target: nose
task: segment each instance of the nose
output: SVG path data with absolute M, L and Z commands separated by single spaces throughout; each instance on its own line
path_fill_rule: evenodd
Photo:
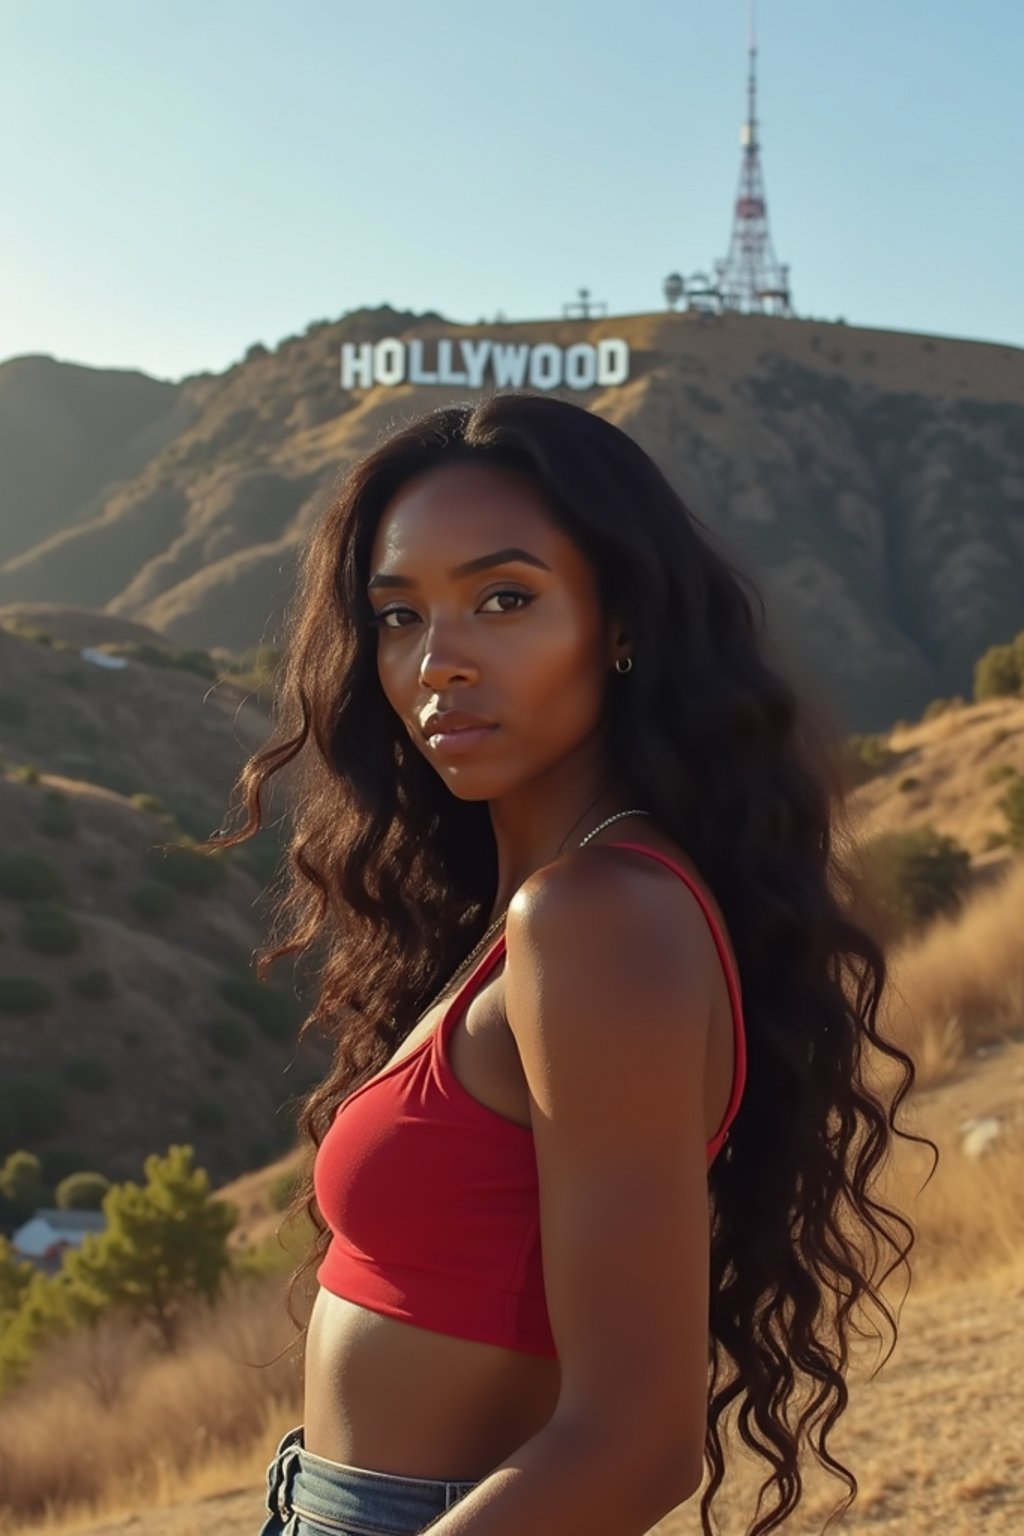
M 442 693 L 452 682 L 471 683 L 477 680 L 479 673 L 477 665 L 463 655 L 457 654 L 450 645 L 442 645 L 432 640 L 426 646 L 419 669 L 419 683 L 425 690 Z

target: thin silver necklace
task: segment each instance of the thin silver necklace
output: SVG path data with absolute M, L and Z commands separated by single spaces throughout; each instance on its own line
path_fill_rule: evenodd
M 428 1012 L 470 966 L 477 956 L 504 922 L 507 912 L 507 906 L 488 928 L 470 953 L 421 1013 L 421 1018 Z M 649 811 L 638 809 L 630 809 L 615 813 L 601 822 L 583 837 L 576 846 L 582 847 L 608 826 L 619 819 L 633 815 L 652 815 Z

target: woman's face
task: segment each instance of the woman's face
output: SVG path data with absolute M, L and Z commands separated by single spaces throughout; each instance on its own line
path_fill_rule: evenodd
M 384 510 L 373 544 L 368 594 L 377 622 L 379 676 L 384 693 L 417 747 L 460 799 L 493 799 L 537 779 L 599 731 L 610 670 L 617 653 L 612 625 L 603 624 L 594 574 L 581 552 L 554 522 L 528 480 L 513 473 L 470 463 L 433 468 L 405 484 Z M 437 734 L 443 726 L 424 723 L 430 711 L 468 711 L 488 723 L 480 732 Z

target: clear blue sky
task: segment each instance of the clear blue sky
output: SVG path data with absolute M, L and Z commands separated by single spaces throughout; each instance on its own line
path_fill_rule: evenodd
M 747 0 L 445 0 L 276 0 L 0 0 L 1 359 L 33 351 L 92 365 L 140 368 L 164 379 L 231 366 L 256 339 L 268 344 L 365 303 L 436 309 L 453 319 L 554 317 L 584 284 L 616 314 L 661 309 L 664 274 L 705 269 L 726 252 L 739 167 L 746 73 Z M 797 313 L 859 324 L 1024 345 L 1021 63 L 1024 59 L 1024 7 L 1012 0 L 759 0 L 760 137 L 776 255 L 789 265 Z

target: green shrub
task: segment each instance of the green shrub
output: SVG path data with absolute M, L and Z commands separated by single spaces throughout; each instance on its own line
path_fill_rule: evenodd
M 297 1169 L 292 1168 L 280 1171 L 271 1182 L 268 1192 L 269 1201 L 273 1209 L 278 1212 L 283 1212 L 288 1208 L 297 1191 L 300 1183 L 300 1175 Z
M 71 978 L 71 986 L 79 996 L 92 1000 L 108 999 L 115 991 L 114 979 L 111 972 L 104 968 L 96 968 Z
M 208 1099 L 200 1099 L 193 1104 L 189 1114 L 190 1121 L 194 1129 L 201 1132 L 217 1132 L 225 1129 L 228 1123 L 227 1111 L 219 1101 Z
M 101 1210 L 104 1197 L 112 1184 L 102 1173 L 86 1170 L 71 1173 L 61 1180 L 55 1191 L 55 1206 L 64 1210 Z
M 0 723 L 12 725 L 23 724 L 29 719 L 31 711 L 27 700 L 18 695 L 3 690 L 0 694 Z
M 147 884 L 137 889 L 129 898 L 130 905 L 138 916 L 147 921 L 162 922 L 175 911 L 177 904 L 174 893 L 168 888 L 151 884 Z
M 297 1020 L 297 1006 L 293 999 L 254 978 L 243 976 L 225 978 L 220 987 L 220 991 L 225 1000 L 252 1019 L 267 1038 L 276 1041 L 283 1041 L 291 1037 Z
M 100 1093 L 106 1091 L 112 1083 L 113 1075 L 107 1063 L 96 1057 L 81 1053 L 67 1059 L 61 1066 L 61 1075 L 70 1086 L 91 1093 Z
M 72 953 L 80 948 L 83 940 L 82 932 L 71 913 L 64 908 L 52 903 L 30 904 L 26 912 L 22 932 L 24 942 L 36 952 L 57 955 Z
M 904 831 L 884 834 L 869 841 L 863 848 L 864 871 L 870 890 L 896 933 L 901 933 L 939 915 L 957 911 L 969 880 L 970 855 L 954 838 L 939 834 L 932 826 L 925 826 Z
M 226 877 L 226 871 L 215 855 L 203 854 L 187 846 L 172 846 L 166 850 L 148 849 L 144 857 L 148 873 L 176 890 L 192 895 L 202 896 L 208 894 L 223 884 Z
M 138 792 L 131 795 L 130 800 L 131 804 L 140 810 L 148 812 L 160 817 L 164 817 L 168 815 L 165 804 L 159 796 L 145 792 Z
M 34 977 L 22 976 L 0 976 L 0 1012 L 11 1014 L 28 1014 L 42 1011 L 52 1006 L 56 1000 L 55 994 L 46 983 Z
M 977 701 L 1003 696 L 1016 696 L 1024 692 L 1024 630 L 1011 643 L 991 647 L 977 661 L 974 671 L 974 696 Z
M 19 900 L 38 900 L 61 899 L 67 895 L 66 883 L 60 870 L 50 859 L 31 853 L 19 853 L 0 856 L 0 894 Z
M 986 786 L 991 786 L 1016 776 L 1017 771 L 1013 764 L 1006 762 L 989 765 L 984 772 L 983 779 Z
M 998 803 L 1006 818 L 1007 824 L 1007 839 L 1010 846 L 1016 851 L 1024 850 L 1024 775 L 1018 774 Z
M 896 759 L 897 754 L 891 750 L 883 737 L 879 735 L 854 735 L 848 737 L 843 750 L 844 768 L 850 785 L 855 786 L 884 771 Z
M 251 1045 L 251 1037 L 249 1027 L 244 1020 L 235 1015 L 222 1015 L 211 1020 L 206 1027 L 206 1035 L 212 1048 L 227 1057 L 240 1058 L 247 1054 Z
M 33 764 L 22 764 L 11 771 L 10 777 L 14 780 L 20 782 L 34 784 L 38 783 L 41 776 L 38 767 Z
M 994 830 L 990 830 L 986 835 L 983 844 L 984 851 L 993 851 L 999 848 L 1006 847 L 1009 841 L 1007 833 Z
M 909 774 L 900 780 L 898 786 L 898 790 L 902 793 L 908 793 L 920 787 L 920 779 Z

